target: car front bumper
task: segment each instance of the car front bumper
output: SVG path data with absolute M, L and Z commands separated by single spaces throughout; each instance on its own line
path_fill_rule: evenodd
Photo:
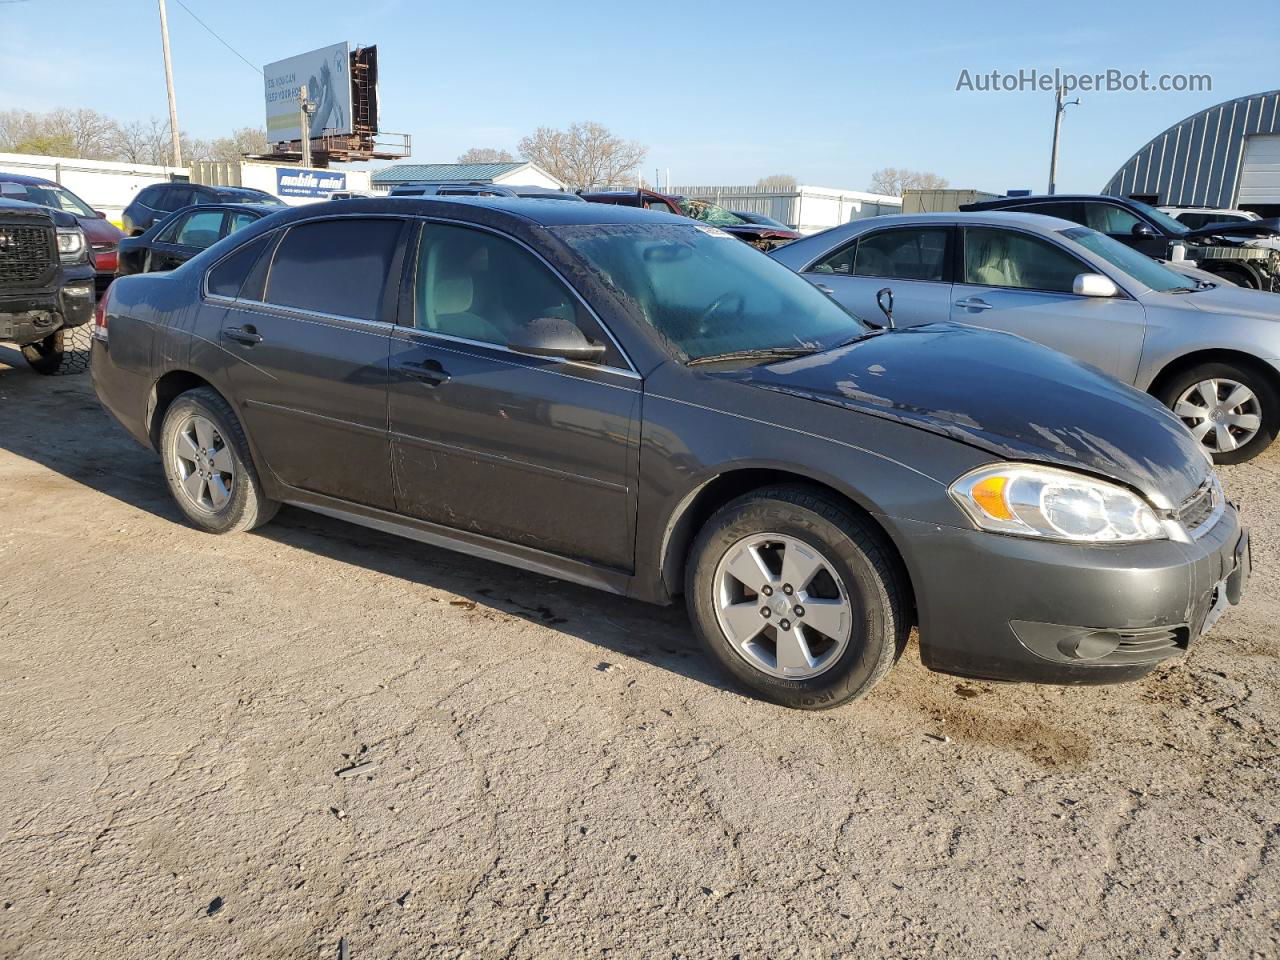
M 23 345 L 41 340 L 62 328 L 82 325 L 92 319 L 95 303 L 93 283 L 91 276 L 67 281 L 61 288 L 52 291 L 9 294 L 0 293 L 0 341 Z
M 1138 679 L 1163 661 L 1183 655 L 1244 592 L 1251 568 L 1249 537 L 1233 504 L 1227 506 L 1217 522 L 1192 543 L 1161 541 L 1114 546 L 1053 543 L 909 521 L 892 521 L 908 542 L 907 560 L 917 592 L 921 657 L 926 666 L 936 671 L 988 679 L 1064 684 L 1102 684 Z

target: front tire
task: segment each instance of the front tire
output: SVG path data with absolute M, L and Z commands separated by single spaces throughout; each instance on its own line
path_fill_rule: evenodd
M 217 534 L 237 533 L 253 529 L 269 521 L 279 509 L 279 503 L 265 496 L 251 458 L 248 443 L 240 423 L 230 406 L 220 395 L 210 388 L 196 388 L 177 397 L 165 413 L 160 435 L 160 451 L 170 491 L 188 521 L 200 529 Z
M 779 486 L 749 493 L 728 503 L 709 519 L 694 541 L 686 571 L 686 598 L 692 623 L 712 656 L 738 681 L 766 699 L 798 709 L 827 709 L 865 695 L 886 674 L 903 650 L 910 628 L 910 591 L 896 555 L 881 531 L 832 496 L 801 486 Z
M 1180 418 L 1217 464 L 1237 464 L 1253 459 L 1269 446 L 1280 431 L 1280 396 L 1269 378 L 1250 365 L 1214 362 L 1200 365 L 1182 372 L 1163 384 L 1156 396 Z
M 22 356 L 34 372 L 44 375 L 55 375 L 61 366 L 64 358 L 64 330 L 60 329 L 39 341 L 21 347 Z

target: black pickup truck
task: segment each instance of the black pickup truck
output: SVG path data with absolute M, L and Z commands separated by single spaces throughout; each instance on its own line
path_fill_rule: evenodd
M 84 236 L 73 215 L 39 205 L 0 198 L 0 341 L 17 344 L 27 362 L 37 373 L 54 374 L 63 362 L 63 330 L 87 323 L 94 310 L 94 267 L 90 264 Z

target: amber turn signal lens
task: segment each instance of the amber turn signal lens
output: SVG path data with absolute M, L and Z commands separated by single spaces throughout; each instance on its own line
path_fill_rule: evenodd
M 991 517 L 1004 520 L 1013 520 L 1014 516 L 1010 510 L 1004 498 L 1004 491 L 1007 484 L 1007 477 L 996 475 L 983 479 L 972 488 L 971 493 L 972 499 Z

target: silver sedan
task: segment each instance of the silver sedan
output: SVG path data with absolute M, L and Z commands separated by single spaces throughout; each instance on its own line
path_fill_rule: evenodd
M 1280 432 L 1280 295 L 1191 279 L 1094 230 L 1057 218 L 1021 213 L 989 212 L 883 216 L 858 221 L 789 243 L 768 254 L 798 272 L 860 317 L 876 319 L 880 291 L 891 289 L 897 325 L 915 325 L 947 321 L 1017 334 L 1084 360 L 1156 397 L 1173 409 L 1218 463 L 1238 463 L 1260 454 Z

